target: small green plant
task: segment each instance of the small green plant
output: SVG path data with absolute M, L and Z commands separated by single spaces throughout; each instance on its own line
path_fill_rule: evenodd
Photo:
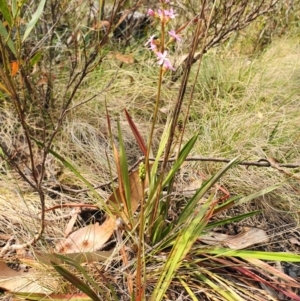
M 57 12 L 52 16 L 53 26 L 59 21 L 59 9 L 69 10 L 68 1 L 54 1 L 50 8 L 45 0 L 37 3 L 34 11 L 28 10 L 27 2 L 12 1 L 8 4 L 2 0 L 0 9 L 5 21 L 0 23 L 1 77 L 1 101 L 5 102 L 17 117 L 28 148 L 27 173 L 2 142 L 0 156 L 9 163 L 38 194 L 41 202 L 41 225 L 38 233 L 29 241 L 22 245 L 11 245 L 2 252 L 32 246 L 43 237 L 45 226 L 45 195 L 43 184 L 46 169 L 45 163 L 49 155 L 53 156 L 72 172 L 78 180 L 83 182 L 94 198 L 95 202 L 105 213 L 111 229 L 105 234 L 115 232 L 116 242 L 112 261 L 101 271 L 95 265 L 96 275 L 92 276 L 76 259 L 56 254 L 50 260 L 50 265 L 64 278 L 93 300 L 118 300 L 121 294 L 129 300 L 145 300 L 158 301 L 168 299 L 178 300 L 181 296 L 193 300 L 265 300 L 267 293 L 270 300 L 275 300 L 259 283 L 296 301 L 300 299 L 292 290 L 300 287 L 297 282 L 265 261 L 281 261 L 300 262 L 300 255 L 231 248 L 223 241 L 210 246 L 205 238 L 210 230 L 254 216 L 261 211 L 248 212 L 229 218 L 219 216 L 234 206 L 242 205 L 276 190 L 280 185 L 273 185 L 247 196 L 222 197 L 213 189 L 230 168 L 234 168 L 241 158 L 235 158 L 213 176 L 202 183 L 191 196 L 177 195 L 175 189 L 176 177 L 188 157 L 193 151 L 199 136 L 198 131 L 188 138 L 186 128 L 203 55 L 212 47 L 224 41 L 230 33 L 246 26 L 258 16 L 274 8 L 277 1 L 260 1 L 257 6 L 238 0 L 231 3 L 203 1 L 199 13 L 190 20 L 184 20 L 178 28 L 174 21 L 181 17 L 168 0 L 160 0 L 158 9 L 149 9 L 148 14 L 158 25 L 159 30 L 146 42 L 157 62 L 158 72 L 156 99 L 149 136 L 146 143 L 129 113 L 125 110 L 126 117 L 143 156 L 138 169 L 130 172 L 121 124 L 117 121 L 117 135 L 113 133 L 112 121 L 106 104 L 109 144 L 113 154 L 119 187 L 112 186 L 113 193 L 107 202 L 97 193 L 94 187 L 72 164 L 53 149 L 54 142 L 67 115 L 97 96 L 73 104 L 76 94 L 89 73 L 100 67 L 107 52 L 105 48 L 113 25 L 114 18 L 126 1 L 115 1 L 109 25 L 104 31 L 95 33 L 95 44 L 89 32 L 76 28 L 68 40 L 68 49 L 59 53 L 68 59 L 61 74 L 54 74 L 53 64 L 57 58 L 53 52 L 53 42 L 62 37 L 58 31 L 45 36 L 46 46 L 32 49 L 28 56 L 24 56 L 28 41 L 32 41 L 33 32 L 40 34 L 42 26 L 37 26 L 44 11 Z M 173 110 L 169 115 L 158 146 L 154 148 L 153 143 L 164 86 L 167 79 L 173 82 L 182 79 Z M 170 55 L 183 39 L 190 39 L 188 54 L 181 65 L 176 67 Z M 192 67 L 197 61 L 198 65 L 188 98 L 187 106 L 183 107 Z M 64 90 L 56 89 L 55 76 L 68 79 Z M 40 152 L 41 165 L 36 157 L 35 148 Z M 104 5 L 104 1 L 99 1 L 99 13 Z M 32 69 L 37 69 L 42 78 L 37 77 Z M 75 17 L 68 13 L 65 18 L 71 20 Z M 50 70 L 43 75 L 42 67 Z M 24 20 L 28 20 L 26 27 L 22 27 Z M 33 89 L 38 86 L 46 89 Z M 33 118 L 38 121 L 31 124 Z

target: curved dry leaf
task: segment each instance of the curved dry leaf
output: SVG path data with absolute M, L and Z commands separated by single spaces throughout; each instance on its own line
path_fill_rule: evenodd
M 269 241 L 269 237 L 265 231 L 261 229 L 255 228 L 244 227 L 242 232 L 236 235 L 229 235 L 221 233 L 214 232 L 212 231 L 207 234 L 200 237 L 201 241 L 209 245 L 220 245 L 225 246 L 231 249 L 236 250 L 244 249 L 255 244 L 267 242 Z
M 136 170 L 129 175 L 130 189 L 130 193 L 131 203 L 132 213 L 134 213 L 138 208 L 141 201 L 143 197 L 143 186 L 141 183 L 138 170 Z M 125 223 L 129 222 L 128 221 L 128 213 L 125 207 L 122 208 L 122 199 L 121 192 L 119 188 L 117 188 L 115 192 L 111 194 L 108 201 L 119 208 L 119 212 L 115 213 L 124 212 L 118 217 L 122 218 Z M 148 187 L 148 183 L 147 179 L 146 179 L 144 187 L 146 188 Z
M 103 224 L 99 225 L 99 223 L 91 224 L 80 229 L 70 234 L 64 241 L 59 243 L 56 247 L 57 252 L 66 254 L 70 253 L 85 252 L 93 252 L 99 250 L 109 239 L 112 235 L 115 229 L 116 225 L 116 219 L 112 217 L 107 217 Z

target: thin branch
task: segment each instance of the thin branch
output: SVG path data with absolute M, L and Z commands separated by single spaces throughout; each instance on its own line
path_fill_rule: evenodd
M 188 157 L 184 160 L 187 161 L 195 161 L 210 162 L 214 162 L 227 163 L 231 162 L 231 159 L 222 158 L 204 157 L 200 157 L 196 156 L 194 157 Z M 241 161 L 236 164 L 246 166 L 267 167 L 272 167 L 272 163 L 271 165 L 270 160 L 269 158 L 267 159 L 261 159 L 257 161 Z M 299 168 L 300 164 L 292 163 L 290 164 L 278 164 L 279 167 L 284 168 Z M 169 162 L 173 162 L 177 160 L 176 158 L 171 158 L 167 161 Z M 154 158 L 153 158 L 148 159 L 152 161 L 156 160 Z

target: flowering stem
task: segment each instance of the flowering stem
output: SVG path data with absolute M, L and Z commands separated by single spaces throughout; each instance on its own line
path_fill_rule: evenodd
M 146 172 L 148 176 L 148 179 L 150 179 L 150 175 L 149 162 L 150 153 L 153 137 L 154 130 L 157 118 L 161 91 L 162 82 L 163 74 L 164 71 L 162 66 L 161 65 L 159 73 L 158 88 L 154 113 L 152 123 L 149 139 L 148 143 L 147 152 L 145 163 L 146 168 Z
M 160 96 L 161 94 L 162 80 L 164 72 L 163 66 L 161 66 L 160 69 L 159 73 L 158 86 L 155 108 L 152 123 L 149 139 L 147 151 L 146 161 L 145 164 L 146 172 L 148 176 L 148 179 L 150 179 L 149 159 L 150 153 L 153 137 L 154 130 L 157 118 L 159 106 Z M 164 22 L 161 22 L 161 53 L 164 53 L 164 35 L 165 27 Z

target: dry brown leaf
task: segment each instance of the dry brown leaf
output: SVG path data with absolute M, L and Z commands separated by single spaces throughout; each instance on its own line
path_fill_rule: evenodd
M 112 255 L 114 251 L 110 249 L 110 251 L 84 252 L 86 253 L 70 253 L 63 255 L 66 257 L 76 261 L 76 262 L 80 264 L 87 263 L 105 261 Z M 52 266 L 51 261 L 55 262 L 59 261 L 58 257 L 54 254 L 48 253 L 35 252 L 35 256 L 40 264 L 48 265 Z M 24 259 L 23 262 L 26 263 L 30 264 L 31 266 L 35 266 L 34 265 L 36 261 L 35 261 L 31 259 Z
M 140 180 L 138 170 L 136 170 L 129 175 L 130 188 L 131 188 L 130 192 L 132 213 L 134 213 L 138 208 L 141 201 L 143 197 L 143 186 Z M 128 213 L 126 208 L 122 208 L 121 204 L 122 202 L 121 192 L 119 188 L 118 189 L 117 187 L 115 195 L 113 192 L 109 198 L 109 203 L 111 203 L 116 206 L 119 210 L 121 213 L 123 210 L 123 214 L 121 214 L 120 218 L 122 218 L 124 222 L 128 223 Z M 148 182 L 146 180 L 145 182 L 145 188 L 149 187 L 148 186 Z
M 133 56 L 129 55 L 125 55 L 117 52 L 116 54 L 115 52 L 115 58 L 123 63 L 128 64 L 134 64 L 134 60 Z
M 0 288 L 12 292 L 23 291 L 35 293 L 49 293 L 52 291 L 49 289 L 44 287 L 39 284 L 40 277 L 41 277 L 36 269 L 32 268 L 28 270 L 25 266 L 20 265 L 18 271 L 10 268 L 4 261 L 0 260 Z M 58 285 L 53 279 L 49 281 L 47 278 L 47 285 L 55 287 Z
M 242 232 L 236 235 L 229 235 L 215 232 L 211 231 L 206 235 L 201 236 L 200 240 L 205 243 L 209 245 L 220 245 L 225 246 L 231 249 L 237 250 L 246 248 L 255 244 L 267 242 L 269 241 L 268 235 L 264 230 L 256 228 L 251 228 L 245 227 Z
M 135 60 L 133 56 L 131 55 L 127 55 L 117 52 L 111 52 L 109 56 L 110 58 L 112 57 L 125 64 L 134 64 Z
M 109 239 L 112 235 L 116 227 L 116 219 L 112 217 L 107 217 L 103 224 L 99 225 L 99 223 L 91 224 L 76 231 L 70 234 L 68 238 L 56 245 L 56 249 L 59 253 L 63 253 L 68 254 L 68 253 L 87 252 L 93 252 L 99 250 Z
M 101 248 L 109 239 L 112 235 L 116 227 L 116 217 L 107 217 L 103 224 L 99 225 L 98 223 L 89 225 L 78 230 L 72 233 L 65 239 L 61 242 L 57 244 L 55 249 L 58 253 L 62 253 L 66 254 L 84 252 L 94 252 L 101 249 Z M 131 200 L 132 214 L 136 211 L 143 197 L 143 187 L 140 181 L 138 171 L 134 171 L 129 175 L 129 179 L 131 190 Z M 122 206 L 121 190 L 118 187 L 116 190 L 116 195 L 112 194 L 109 199 L 109 202 L 119 209 L 120 215 L 124 222 L 128 223 L 128 213 L 127 209 Z M 145 185 L 147 188 L 147 180 Z M 118 210 L 116 208 L 116 215 Z
M 77 219 L 80 212 L 80 208 L 76 207 L 72 209 L 71 218 L 67 225 L 67 226 L 65 230 L 65 237 L 69 237 L 68 236 L 71 232 L 74 225 Z
M 292 238 L 289 238 L 289 242 L 293 245 L 300 246 L 300 241 L 294 237 L 290 237 Z

